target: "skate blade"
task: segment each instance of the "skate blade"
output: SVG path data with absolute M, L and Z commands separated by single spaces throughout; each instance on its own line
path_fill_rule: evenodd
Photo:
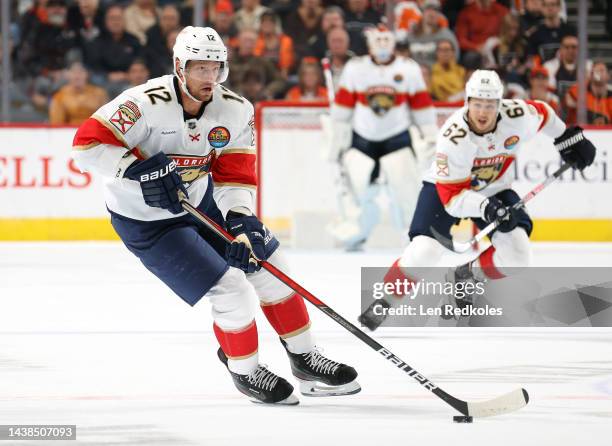
M 299 400 L 295 395 L 291 394 L 291 395 L 283 400 L 279 401 L 275 403 L 268 403 L 255 399 L 251 398 L 251 402 L 255 404 L 268 405 L 297 405 L 299 404 Z
M 339 386 L 331 386 L 318 381 L 307 381 L 296 378 L 300 385 L 300 393 L 305 396 L 310 397 L 322 397 L 339 396 L 350 395 L 358 393 L 361 391 L 360 385 L 355 381 Z

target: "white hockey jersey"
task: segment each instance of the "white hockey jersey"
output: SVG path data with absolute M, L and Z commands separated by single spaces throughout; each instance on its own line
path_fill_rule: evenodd
M 565 131 L 565 125 L 548 104 L 538 101 L 502 100 L 501 109 L 496 127 L 492 132 L 482 135 L 477 134 L 470 130 L 467 121 L 467 105 L 458 110 L 450 116 L 440 130 L 437 138 L 435 159 L 423 180 L 435 184 L 441 201 L 450 215 L 457 217 L 482 217 L 481 205 L 484 199 L 511 187 L 513 177 L 507 172 L 515 159 L 517 151 L 522 144 L 535 136 L 540 131 L 554 139 Z
M 230 208 L 241 206 L 253 211 L 256 187 L 254 125 L 253 106 L 245 99 L 220 85 L 215 86 L 211 101 L 207 103 L 201 116 L 185 122 L 178 83 L 171 74 L 150 80 L 145 84 L 127 90 L 97 111 L 79 127 L 74 139 L 72 155 L 77 165 L 84 170 L 100 174 L 105 178 L 105 196 L 107 207 L 113 212 L 134 219 L 147 221 L 171 218 L 177 216 L 164 209 L 150 207 L 144 201 L 139 182 L 123 178 L 124 169 L 135 159 L 145 159 L 161 151 L 177 162 L 177 170 L 187 188 L 190 203 L 197 207 L 207 190 L 210 173 L 214 182 L 213 196 L 224 217 Z
M 413 122 L 420 127 L 435 125 L 435 114 L 432 101 L 425 84 L 419 65 L 413 60 L 398 56 L 389 64 L 383 65 L 375 64 L 370 56 L 351 58 L 344 68 L 331 112 L 332 119 L 351 123 L 355 132 L 369 141 L 381 141 L 407 130 Z

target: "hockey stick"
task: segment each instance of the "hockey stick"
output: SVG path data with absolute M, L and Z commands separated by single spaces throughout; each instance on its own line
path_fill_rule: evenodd
M 357 200 L 355 192 L 342 157 L 344 153 L 340 152 L 335 162 L 338 177 L 337 180 L 337 197 L 339 210 L 342 218 L 347 219 L 348 217 L 348 213 L 344 199 L 349 199 L 352 206 L 357 206 Z M 321 61 L 327 93 L 330 111 L 335 99 L 333 80 L 331 69 L 330 60 L 324 57 Z M 329 120 L 331 121 L 331 114 Z
M 336 312 L 272 264 L 266 261 L 259 261 L 260 265 L 279 280 L 304 298 L 324 313 L 385 358 L 398 368 L 406 373 L 424 387 L 462 414 L 466 416 L 479 417 L 485 417 L 499 415 L 512 412 L 522 408 L 529 402 L 529 396 L 525 389 L 520 388 L 499 397 L 485 401 L 469 402 L 458 399 L 447 393 L 427 378 L 379 343 Z M 202 212 L 184 200 L 182 200 L 182 208 L 228 243 L 232 242 L 234 237 L 227 232 Z
M 430 229 L 435 239 L 446 248 L 457 253 L 463 253 L 471 249 L 476 244 L 489 234 L 500 224 L 502 220 L 496 219 L 472 237 L 468 242 L 462 243 L 456 243 L 441 234 L 432 227 Z M 573 166 L 565 162 L 550 176 L 546 178 L 546 180 L 539 184 L 529 192 L 518 202 L 511 207 L 517 210 L 522 208 L 532 199 L 550 184 L 556 180 L 566 171 Z

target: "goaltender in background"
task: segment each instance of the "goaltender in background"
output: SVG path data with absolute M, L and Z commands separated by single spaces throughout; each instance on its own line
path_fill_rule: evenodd
M 437 297 L 441 296 L 460 299 L 472 295 L 475 299 L 485 294 L 485 282 L 452 282 L 428 281 L 424 279 L 413 281 L 399 278 L 392 282 L 375 282 L 372 287 L 372 299 L 385 299 L 390 302 L 391 299 L 406 298 L 413 301 L 418 297 Z M 408 303 L 388 308 L 378 304 L 372 309 L 376 315 L 397 316 L 476 316 L 501 316 L 504 308 L 487 306 L 478 308 L 471 304 L 462 309 L 450 304 L 439 306 L 434 304 L 434 299 L 431 299 L 429 304 L 425 305 L 421 303 L 417 305 L 412 303 Z

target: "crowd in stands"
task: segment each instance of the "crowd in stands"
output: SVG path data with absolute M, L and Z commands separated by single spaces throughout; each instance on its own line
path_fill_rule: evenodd
M 230 74 L 226 86 L 254 102 L 270 99 L 287 99 L 293 101 L 326 101 L 327 95 L 320 64 L 321 57 L 329 57 L 333 80 L 337 84 L 344 66 L 350 58 L 368 54 L 363 29 L 386 21 L 392 1 L 393 23 L 386 23 L 396 33 L 398 54 L 410 57 L 419 62 L 433 100 L 461 103 L 466 79 L 477 68 L 495 69 L 506 83 L 507 97 L 537 99 L 549 102 L 569 123 L 576 119 L 578 58 L 579 48 L 575 29 L 564 20 L 562 0 L 207 0 L 203 21 L 217 30 L 229 48 Z M 13 3 L 10 40 L 13 71 L 10 97 L 14 121 L 47 121 L 53 124 L 78 124 L 104 103 L 125 89 L 143 83 L 149 78 L 172 73 L 172 46 L 182 27 L 193 23 L 193 1 L 145 0 L 118 1 L 90 0 L 20 0 Z M 588 120 L 592 124 L 612 124 L 612 94 L 607 66 L 600 61 L 589 61 L 586 67 Z

